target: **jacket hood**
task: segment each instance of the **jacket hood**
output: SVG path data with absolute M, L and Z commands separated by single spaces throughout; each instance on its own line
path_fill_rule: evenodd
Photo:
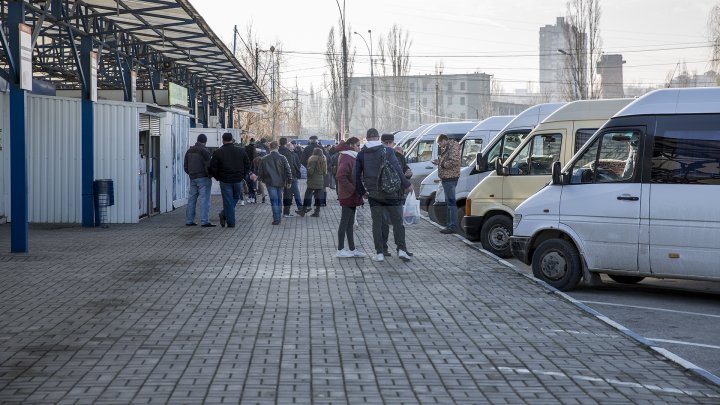
M 347 144 L 344 142 L 339 144 L 335 147 L 335 151 L 340 152 L 346 151 L 351 149 L 351 147 Z
M 377 149 L 383 146 L 383 144 L 379 141 L 370 141 L 365 144 L 364 148 L 369 150 L 370 149 Z

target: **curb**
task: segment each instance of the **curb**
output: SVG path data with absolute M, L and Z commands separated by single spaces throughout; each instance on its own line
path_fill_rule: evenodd
M 456 234 L 452 234 L 457 238 L 471 248 L 506 266 L 518 274 L 528 279 L 546 289 L 551 293 L 556 295 L 574 305 L 583 311 L 591 315 L 647 348 L 683 369 L 715 385 L 720 386 L 720 377 L 691 362 L 680 357 L 668 350 L 655 345 L 652 341 L 635 332 L 621 324 L 617 323 L 601 313 L 585 304 L 578 301 L 561 291 L 553 287 L 541 280 L 535 278 L 521 271 L 511 263 L 477 246 L 472 242 L 465 238 Z M 442 229 L 442 226 L 433 222 L 428 217 L 420 215 L 422 218 L 435 227 Z

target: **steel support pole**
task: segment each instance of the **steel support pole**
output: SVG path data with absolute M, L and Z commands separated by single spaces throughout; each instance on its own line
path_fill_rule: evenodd
M 20 76 L 18 71 L 12 71 L 11 75 L 10 102 L 10 152 L 11 224 L 11 252 L 21 253 L 28 252 L 29 247 L 28 232 L 28 189 L 27 166 L 26 133 L 26 91 L 20 88 Z M 13 0 L 8 2 L 8 13 L 9 41 L 10 49 L 5 51 L 12 54 L 18 68 L 20 64 L 21 50 L 19 24 L 25 22 L 24 1 Z
M 376 117 L 375 96 L 375 92 L 374 69 L 374 64 L 372 50 L 373 43 L 372 42 L 372 31 L 368 30 L 370 41 L 370 59 L 371 67 L 370 65 L 371 79 L 371 119 L 372 127 L 376 128 Z
M 196 107 L 197 99 L 197 92 L 195 88 L 189 88 L 189 108 L 192 115 L 190 119 L 190 128 L 196 128 L 197 124 L 197 115 L 196 117 L 197 112 Z
M 81 120 L 82 124 L 81 133 L 81 169 L 82 173 L 81 177 L 82 193 L 82 227 L 95 227 L 95 222 L 93 196 L 94 166 L 94 102 L 91 97 L 92 80 L 91 73 L 91 54 L 93 51 L 93 42 L 91 37 L 86 36 L 81 39 L 81 47 L 80 56 L 82 69 L 85 73 L 86 82 L 83 83 L 81 107 Z
M 209 128 L 209 114 L 210 110 L 209 105 L 209 98 L 206 92 L 205 92 L 202 97 L 203 120 L 203 128 Z

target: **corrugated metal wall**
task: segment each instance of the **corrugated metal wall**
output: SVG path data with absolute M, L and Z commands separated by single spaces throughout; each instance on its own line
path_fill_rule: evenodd
M 178 114 L 173 114 L 172 132 L 173 146 L 173 160 L 176 164 L 173 172 L 172 189 L 173 207 L 176 208 L 186 205 L 187 201 L 189 186 L 189 179 L 184 170 L 184 156 L 189 146 L 188 134 L 190 129 L 190 116 Z
M 95 178 L 100 179 L 108 178 L 114 180 L 115 205 L 108 209 L 109 223 L 139 223 L 138 213 L 139 197 L 138 179 L 139 165 L 139 113 L 141 108 L 139 104 L 125 103 L 99 102 L 95 105 Z
M 80 118 L 81 100 L 75 99 L 27 95 L 27 148 L 28 158 L 27 162 L 28 174 L 28 221 L 39 223 L 81 223 L 81 209 L 82 205 L 81 192 L 81 122 Z

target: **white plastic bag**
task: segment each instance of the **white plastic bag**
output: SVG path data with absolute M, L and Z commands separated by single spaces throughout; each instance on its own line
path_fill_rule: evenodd
M 410 225 L 419 223 L 420 219 L 420 209 L 419 202 L 416 197 L 414 191 L 411 191 L 406 198 L 405 203 L 403 209 L 403 221 L 405 225 Z

